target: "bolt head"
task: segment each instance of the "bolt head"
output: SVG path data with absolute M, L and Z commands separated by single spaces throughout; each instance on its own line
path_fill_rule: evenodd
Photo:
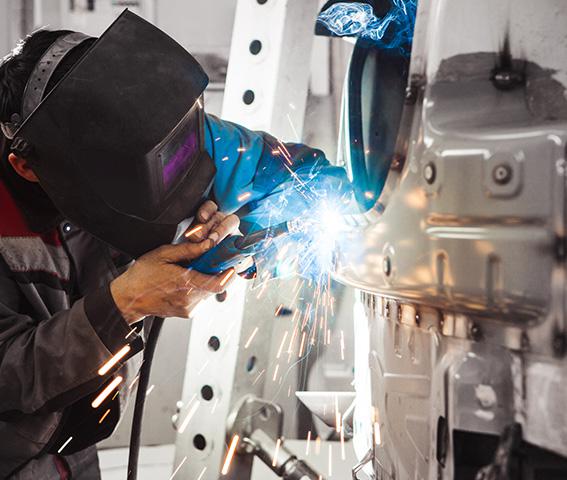
M 430 162 L 425 165 L 423 170 L 423 174 L 425 181 L 429 184 L 433 184 L 435 180 L 436 176 L 436 169 L 435 165 L 431 162 Z
M 497 184 L 502 185 L 509 183 L 512 178 L 512 168 L 507 164 L 500 164 L 495 166 L 492 173 L 493 179 Z

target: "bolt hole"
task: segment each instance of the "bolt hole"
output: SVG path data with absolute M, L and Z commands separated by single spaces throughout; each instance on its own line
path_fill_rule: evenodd
M 209 385 L 204 385 L 201 389 L 201 396 L 205 401 L 209 401 L 213 399 L 214 395 L 214 393 L 213 388 Z
M 200 434 L 198 434 L 193 437 L 193 444 L 196 449 L 201 451 L 205 449 L 207 445 L 207 444 L 206 440 L 204 436 Z
M 253 103 L 255 99 L 255 95 L 254 91 L 250 90 L 246 90 L 243 95 L 243 102 L 247 105 L 249 105 Z
M 246 371 L 249 373 L 253 372 L 254 369 L 256 365 L 257 359 L 255 356 L 252 356 L 248 358 L 246 365 Z
M 216 336 L 211 336 L 208 341 L 208 346 L 210 350 L 214 351 L 218 351 L 220 347 L 220 339 Z
M 263 421 L 267 421 L 271 417 L 271 413 L 269 409 L 265 406 L 261 408 L 260 413 L 261 418 Z
M 262 44 L 261 41 L 257 40 L 253 40 L 250 44 L 249 46 L 249 50 L 251 54 L 255 55 L 259 54 L 262 48 Z
M 263 5 L 267 3 L 267 0 L 257 0 L 257 3 L 261 5 Z

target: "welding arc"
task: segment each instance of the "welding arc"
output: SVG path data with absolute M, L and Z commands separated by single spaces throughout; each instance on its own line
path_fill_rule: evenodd
M 148 388 L 152 362 L 157 344 L 158 338 L 164 322 L 164 318 L 160 317 L 154 317 L 147 339 L 144 349 L 143 362 L 140 371 L 133 415 L 128 462 L 127 480 L 136 480 L 137 478 L 139 455 L 140 448 L 142 423 L 146 393 Z

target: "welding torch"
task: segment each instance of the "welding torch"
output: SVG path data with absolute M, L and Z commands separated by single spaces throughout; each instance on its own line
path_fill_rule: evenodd
M 303 231 L 304 227 L 299 219 L 294 219 L 244 235 L 233 235 L 226 238 L 216 246 L 185 266 L 205 274 L 215 275 L 230 268 L 236 267 L 240 264 L 247 258 L 253 257 L 267 250 L 274 238 L 298 232 Z M 245 277 L 250 268 L 240 273 Z

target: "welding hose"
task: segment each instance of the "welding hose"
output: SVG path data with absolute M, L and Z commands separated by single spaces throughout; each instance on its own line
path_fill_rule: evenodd
M 158 339 L 164 322 L 164 317 L 154 317 L 144 348 L 143 358 L 143 362 L 139 372 L 138 384 L 134 408 L 128 461 L 127 480 L 136 480 L 137 478 L 139 455 L 141 440 L 142 421 L 143 417 L 145 401 L 149 383 L 152 362 L 156 348 Z

